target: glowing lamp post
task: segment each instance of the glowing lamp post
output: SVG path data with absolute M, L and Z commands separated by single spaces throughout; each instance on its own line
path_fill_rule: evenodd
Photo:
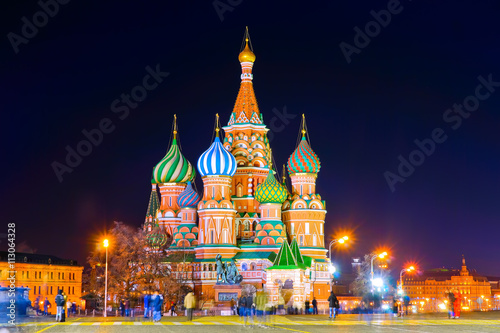
M 107 317 L 107 280 L 108 262 L 108 249 L 109 243 L 108 239 L 104 239 L 103 244 L 106 250 L 106 257 L 105 276 L 105 294 L 104 307 L 104 311 L 103 313 L 104 317 Z
M 411 272 L 411 271 L 415 270 L 415 268 L 414 266 L 410 266 L 410 267 L 402 269 L 400 272 L 400 286 L 401 296 L 403 293 L 403 281 L 402 279 L 403 273 L 407 272 Z
M 332 245 L 338 242 L 339 243 L 343 244 L 349 239 L 348 236 L 344 236 L 341 238 L 332 240 L 329 245 L 329 253 L 330 263 L 332 260 L 332 256 L 331 249 Z
M 382 259 L 386 256 L 387 256 L 387 252 L 382 252 L 384 253 L 377 254 L 373 256 L 372 255 L 371 262 L 371 279 L 373 285 L 374 276 L 373 263 L 374 259 L 378 257 Z

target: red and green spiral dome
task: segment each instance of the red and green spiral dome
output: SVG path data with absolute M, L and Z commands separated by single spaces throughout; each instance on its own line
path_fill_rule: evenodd
M 288 160 L 287 165 L 287 169 L 289 174 L 303 173 L 318 173 L 320 169 L 320 161 L 317 155 L 312 149 L 306 139 L 303 136 L 301 141 L 295 150 L 291 155 Z

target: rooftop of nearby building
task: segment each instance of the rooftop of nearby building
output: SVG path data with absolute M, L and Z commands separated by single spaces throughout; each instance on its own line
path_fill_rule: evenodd
M 51 255 L 38 254 L 30 253 L 25 253 L 15 252 L 15 263 L 27 263 L 38 264 L 55 265 L 78 266 L 77 260 L 66 259 L 62 259 L 58 257 Z M 7 262 L 8 258 L 9 252 L 5 251 L 0 251 L 0 262 Z
M 458 269 L 437 268 L 424 271 L 420 274 L 413 275 L 409 275 L 404 278 L 407 280 L 421 281 L 430 280 L 443 281 L 451 279 L 451 276 L 460 276 L 460 270 Z M 468 269 L 469 276 L 473 277 L 477 281 L 488 281 L 487 277 L 484 276 L 476 272 L 476 270 L 472 270 Z

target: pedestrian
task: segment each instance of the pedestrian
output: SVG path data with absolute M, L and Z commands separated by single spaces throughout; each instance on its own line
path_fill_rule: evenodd
M 159 322 L 161 319 L 161 312 L 163 303 L 163 299 L 162 298 L 158 293 L 156 290 L 155 292 L 152 299 L 153 304 L 153 321 L 155 322 Z
M 66 307 L 67 311 L 66 312 L 68 318 L 70 315 L 71 308 L 72 306 L 72 302 L 68 300 L 66 303 Z
M 48 310 L 51 304 L 46 296 L 45 299 L 43 303 L 44 308 L 44 312 L 43 315 L 47 316 L 48 314 Z
M 127 299 L 125 301 L 125 314 L 128 318 L 130 315 L 130 301 L 131 300 Z
M 120 300 L 120 313 L 123 318 L 125 315 L 125 305 L 123 300 Z
M 40 297 L 37 297 L 35 301 L 34 307 L 33 307 L 35 312 L 35 316 L 38 316 L 39 315 L 40 307 Z
M 447 290 L 445 293 L 448 299 L 448 318 L 450 319 L 454 319 L 455 314 L 454 313 L 454 306 L 455 298 L 454 294 L 451 290 Z
M 280 294 L 278 297 L 278 308 L 280 316 L 285 314 L 285 301 L 282 295 Z
M 397 317 L 398 315 L 398 302 L 396 297 L 393 297 L 393 302 L 392 307 L 393 317 Z
M 455 299 L 453 303 L 454 313 L 454 317 L 455 319 L 459 319 L 460 318 L 461 304 L 461 300 L 462 300 L 460 292 L 459 292 L 456 288 L 454 292 L 453 292 Z
M 308 315 L 309 313 L 310 304 L 309 299 L 306 299 L 305 304 L 305 314 Z
M 230 306 L 232 315 L 233 315 L 237 314 L 235 312 L 235 301 L 232 297 L 230 301 Z
M 315 297 L 313 297 L 312 305 L 313 307 L 313 314 L 317 315 L 318 313 L 317 301 Z
M 149 304 L 150 296 L 147 292 L 146 295 L 144 297 L 144 318 L 148 318 Z
M 245 325 L 249 316 L 250 317 L 253 325 L 252 305 L 253 307 L 253 297 L 250 292 L 245 298 Z
M 62 290 L 58 290 L 58 293 L 55 298 L 55 302 L 57 311 L 55 319 L 58 322 L 62 321 L 62 317 L 64 309 L 65 302 L 64 301 L 64 297 L 62 294 Z
M 338 306 L 339 306 L 337 297 L 336 296 L 332 290 L 328 299 L 329 305 L 329 319 L 335 319 L 336 317 L 336 311 Z
M 238 310 L 240 318 L 244 317 L 245 316 L 246 306 L 246 298 L 244 293 L 242 293 L 242 294 L 238 301 Z
M 189 292 L 185 297 L 184 302 L 184 306 L 187 310 L 188 321 L 192 321 L 194 306 L 195 308 L 195 303 L 196 303 L 194 295 L 192 292 Z
M 255 300 L 256 306 L 256 312 L 258 320 L 263 324 L 265 320 L 265 307 L 267 302 L 267 298 L 265 295 L 263 291 L 259 290 L 257 293 Z
M 171 313 L 171 316 L 174 316 L 175 312 L 175 302 L 173 301 L 172 300 L 170 309 Z

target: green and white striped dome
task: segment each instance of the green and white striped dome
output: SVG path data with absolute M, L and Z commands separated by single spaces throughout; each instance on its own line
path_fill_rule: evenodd
M 152 182 L 160 184 L 163 183 L 184 183 L 188 181 L 192 181 L 195 177 L 195 170 L 187 159 L 182 154 L 175 138 L 174 138 L 171 146 L 165 157 L 153 168 Z

